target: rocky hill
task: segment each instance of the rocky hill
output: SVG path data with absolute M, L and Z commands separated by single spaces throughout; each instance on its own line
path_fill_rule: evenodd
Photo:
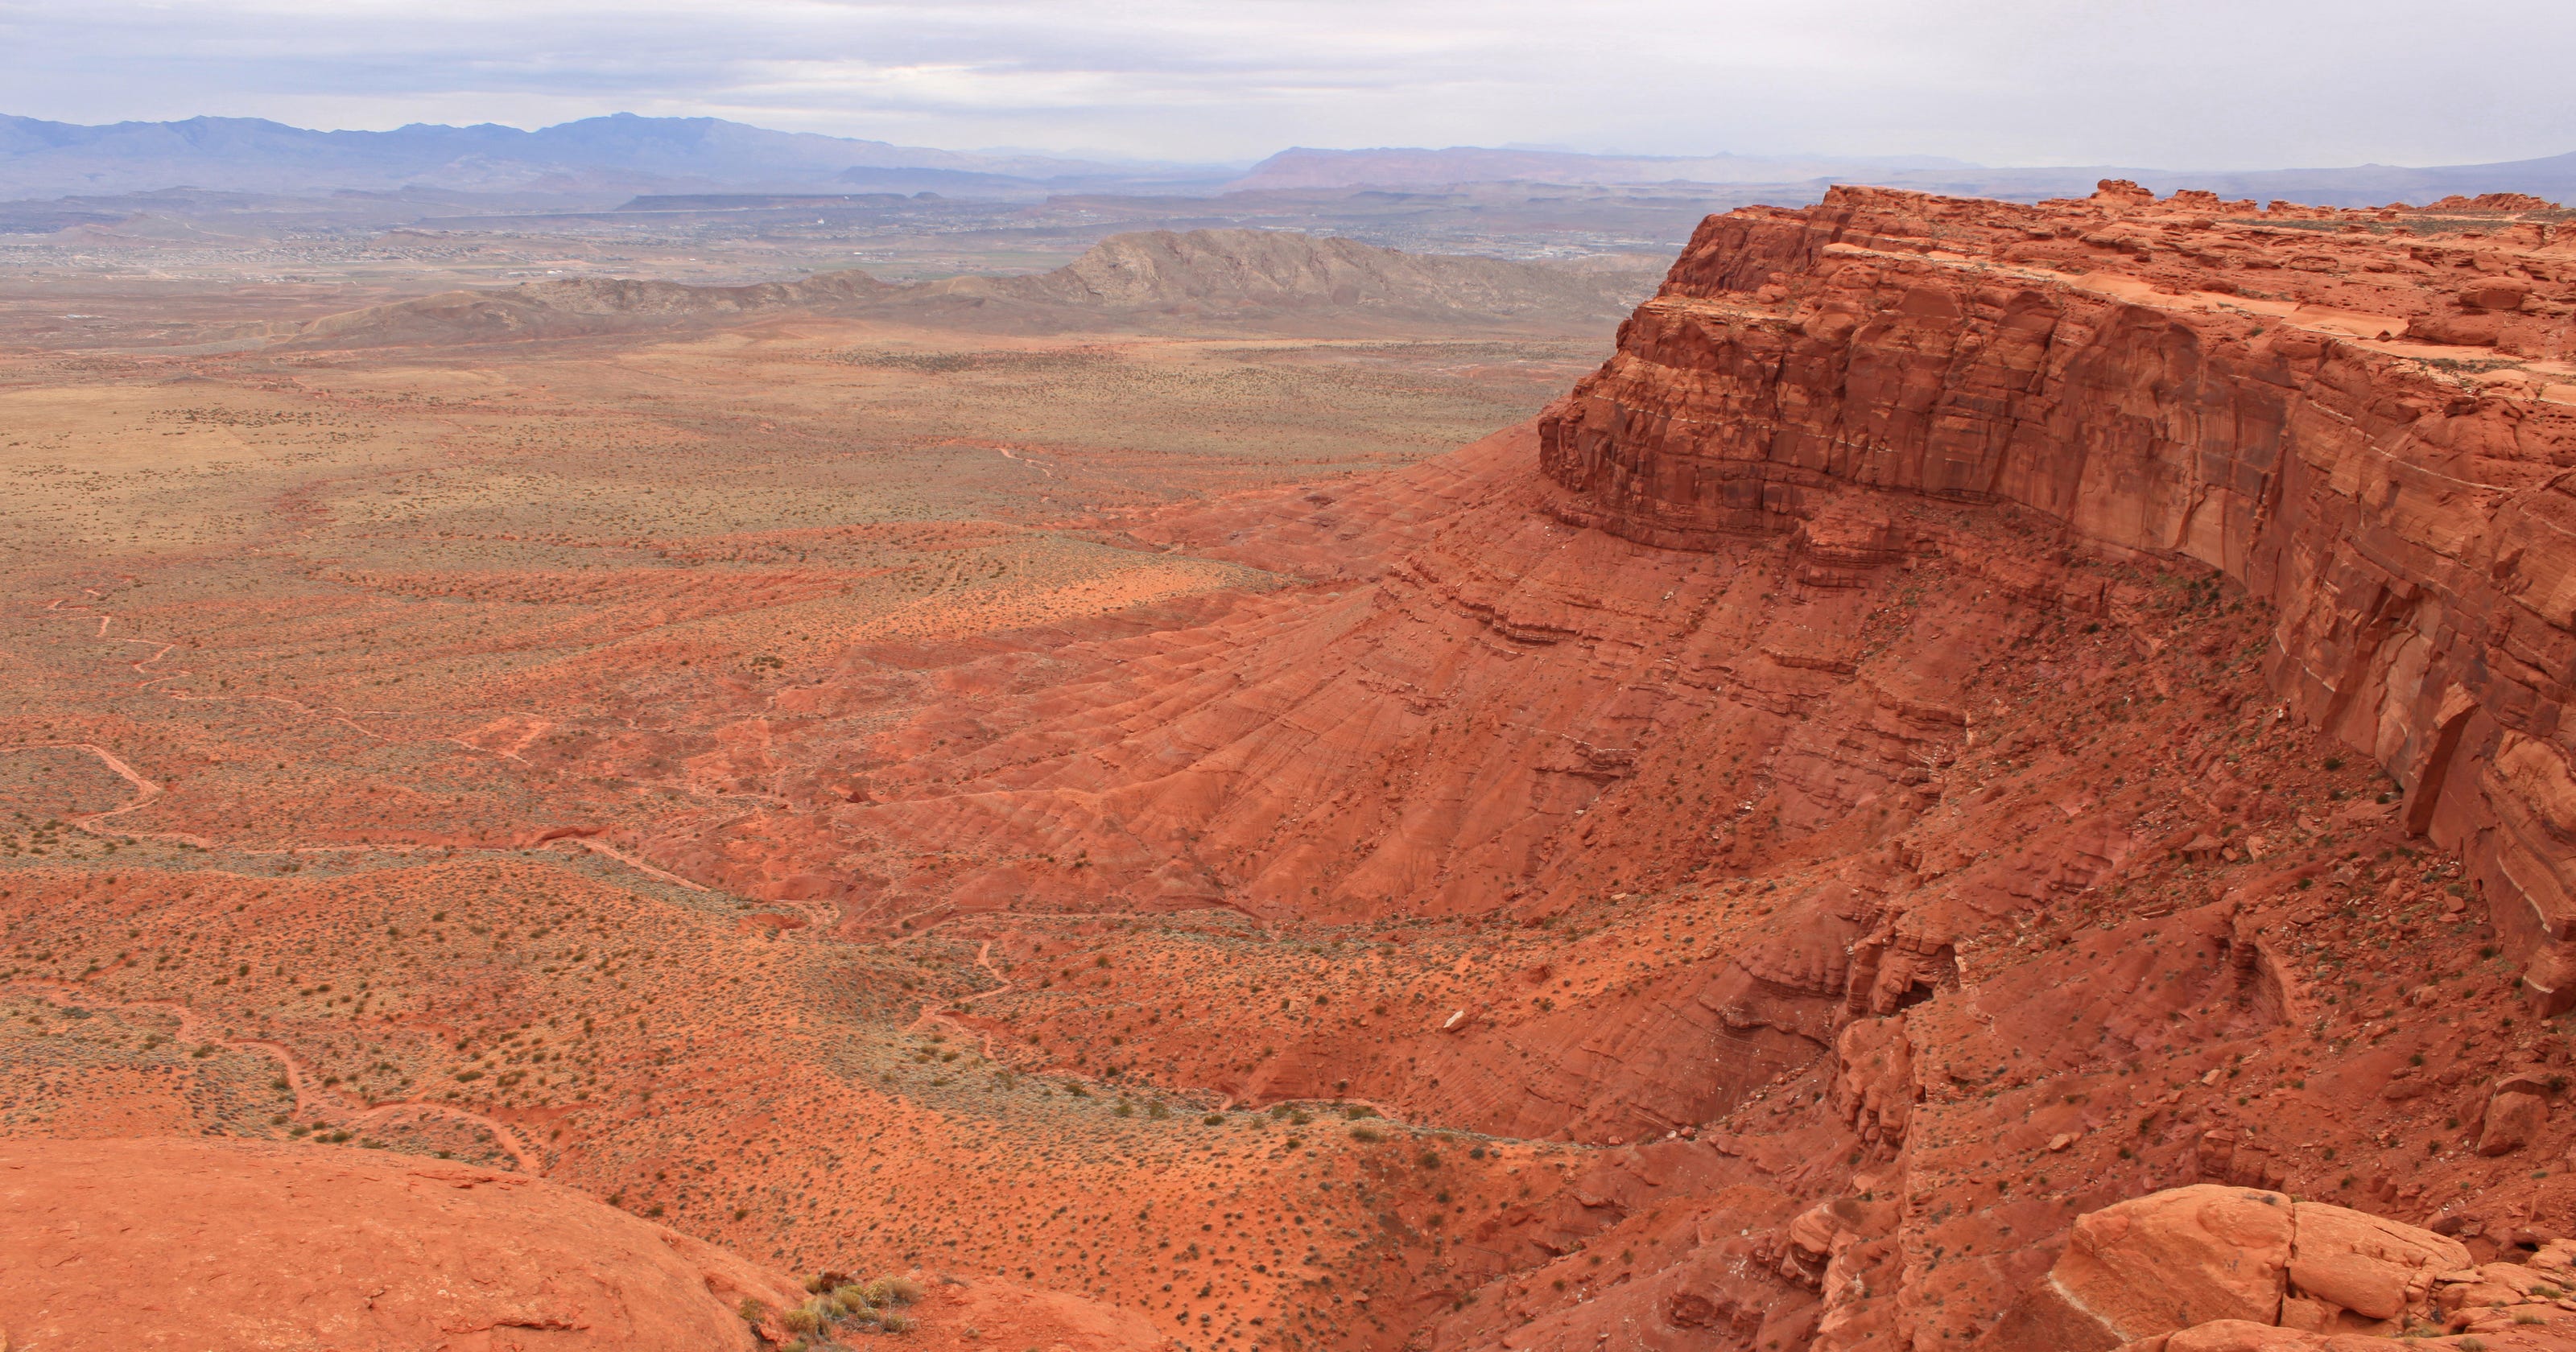
M 530 283 L 490 291 L 459 290 L 327 316 L 289 328 L 280 338 L 284 345 L 328 348 L 511 341 L 605 333 L 663 330 L 797 312 L 837 312 L 864 305 L 897 289 L 856 269 L 819 274 L 795 282 L 719 287 L 646 280 L 586 278 Z
M 1110 237 L 1067 266 L 1042 274 L 1013 277 L 972 276 L 906 286 L 883 283 L 857 269 L 824 273 L 793 282 L 734 287 L 607 279 L 548 281 L 488 291 L 457 291 L 325 317 L 293 328 L 281 340 L 298 347 L 352 347 L 492 341 L 679 328 L 797 312 L 1008 332 L 1188 329 L 1364 335 L 1382 323 L 1579 330 L 1607 327 L 1652 287 L 1652 276 L 1630 270 L 1413 253 L 1282 230 L 1143 231 Z
M 1412 254 L 1353 241 L 1285 231 L 1222 229 L 1142 232 L 1106 238 L 1074 263 L 1041 275 L 1006 278 L 971 277 L 930 284 L 892 303 L 896 308 L 934 313 L 999 303 L 1005 323 L 1070 327 L 1107 318 L 1134 323 L 1175 322 L 1311 327 L 1325 323 L 1346 332 L 1391 319 L 1455 324 L 1573 326 L 1614 323 L 1651 284 L 1651 278 L 1628 271 L 1471 257 Z

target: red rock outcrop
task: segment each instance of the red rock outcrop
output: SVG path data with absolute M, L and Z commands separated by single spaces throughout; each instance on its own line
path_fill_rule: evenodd
M 2576 647 L 2576 587 L 2563 539 L 2576 515 L 2575 229 L 2532 221 L 2418 235 L 2390 213 L 2320 213 L 2329 231 L 2224 218 L 2212 204 L 2106 188 L 2097 198 L 2024 207 L 1846 187 L 1809 211 L 1744 210 L 1707 221 L 1656 296 L 1622 330 L 1619 353 L 1541 421 L 1542 457 L 1559 517 L 1642 541 L 1693 549 L 1744 536 L 1792 534 L 1823 569 L 1896 549 L 1881 530 L 1848 524 L 1875 497 L 2013 504 L 2060 528 L 2067 543 L 2117 556 L 2198 561 L 2278 607 L 2266 668 L 2295 713 L 2377 760 L 2405 787 L 2404 820 L 2465 857 L 2516 950 L 2531 955 L 2530 993 L 2551 1013 L 2576 1003 L 2567 943 L 2576 938 L 2576 775 L 2564 713 Z
M 2447 1332 L 2502 1335 L 2504 1348 L 2557 1349 L 2576 1343 L 2576 1324 L 2567 1320 L 2555 1294 L 2576 1275 L 2576 1246 L 2555 1242 L 2518 1263 L 2476 1263 L 2466 1246 L 2439 1233 L 2341 1207 L 2291 1199 L 2278 1193 L 2205 1185 L 2156 1193 L 2094 1212 L 2077 1221 L 2067 1250 L 1978 1345 L 1982 1352 L 2110 1352 L 2218 1352 L 2222 1349 L 2321 1349 L 2327 1352 L 2393 1352 L 2447 1321 Z
M 2076 1223 L 2070 1243 L 2045 1280 L 2011 1310 L 1984 1345 L 1996 1352 L 2049 1349 L 2059 1352 L 2101 1352 L 2141 1338 L 2222 1319 L 2277 1325 L 2295 1236 L 2292 1205 L 2281 1195 L 2206 1185 L 2161 1193 L 2091 1213 Z

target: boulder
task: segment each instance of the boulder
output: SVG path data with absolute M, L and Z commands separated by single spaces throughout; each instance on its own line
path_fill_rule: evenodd
M 2487 1156 L 2502 1155 L 2521 1148 L 2535 1139 L 2546 1123 L 2548 1112 L 2547 1101 L 2542 1095 L 2524 1090 L 2500 1088 L 2487 1102 L 2477 1153 Z
M 1864 1142 L 1892 1148 L 1902 1144 L 1912 1103 L 1911 1054 L 1904 1014 L 1886 1019 L 1855 1019 L 1836 1037 L 1837 1069 L 1833 1084 L 1834 1098 L 1843 1115 Z
M 2501 331 L 2492 315 L 2481 310 L 2463 314 L 2427 316 L 2410 324 L 2408 337 L 2434 343 L 2458 346 L 2493 346 L 2498 342 Z
M 2044 1279 L 2014 1303 L 1984 1341 L 1985 1352 L 2101 1352 L 2126 1346 L 2137 1352 L 2268 1352 L 2272 1348 L 2343 1348 L 2490 1299 L 2521 1300 L 2558 1270 L 2515 1267 L 2505 1275 L 2472 1268 L 2472 1255 L 2461 1243 L 2428 1230 L 2341 1207 L 2292 1200 L 2276 1192 L 2206 1184 L 2160 1192 L 2101 1209 L 2077 1220 L 2068 1247 Z M 2562 1250 L 2547 1247 L 2548 1261 L 2558 1263 Z
M 2469 285 L 2457 295 L 2462 306 L 2478 310 L 2513 310 L 2520 307 L 2533 290 L 2530 283 L 2507 277 L 2487 277 Z
M 2461 1243 L 2426 1230 L 2343 1207 L 2301 1201 L 2293 1207 L 2294 1237 L 2288 1276 L 2297 1292 L 2375 1321 L 2425 1314 L 2430 1310 L 2430 1292 L 2435 1276 L 2471 1266 L 2471 1254 Z
M 2158 1192 L 2098 1210 L 2077 1220 L 2067 1249 L 2043 1280 L 2014 1303 L 1983 1343 L 1989 1352 L 2106 1352 L 2129 1342 L 2218 1320 L 2241 1320 L 2264 1326 L 2277 1324 L 2293 1247 L 2294 1209 L 2291 1199 L 2277 1192 L 2204 1184 Z
M 2530 1296 L 2533 1282 L 2540 1279 L 2515 1265 L 2498 1262 L 2447 1274 L 2437 1294 L 2439 1310 L 2446 1317 L 2471 1308 L 2507 1306 L 2523 1301 Z

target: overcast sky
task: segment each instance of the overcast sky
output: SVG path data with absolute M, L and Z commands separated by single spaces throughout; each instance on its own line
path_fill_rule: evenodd
M 2497 0 L 2455 5 L 2365 0 L 1634 0 L 1076 0 L 0 0 L 0 111 L 82 123 L 242 114 L 319 127 L 382 128 L 414 121 L 541 124 L 614 111 L 727 117 L 762 125 L 963 149 L 1002 146 L 1160 158 L 1250 160 L 1282 147 L 1539 143 L 1588 150 L 1942 155 L 1994 164 L 2102 164 L 2210 168 L 2482 162 L 2576 151 L 2576 0 Z

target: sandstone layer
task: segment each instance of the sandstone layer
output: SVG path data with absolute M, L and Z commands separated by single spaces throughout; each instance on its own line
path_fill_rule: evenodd
M 2225 1348 L 2321 1349 L 2325 1352 L 2394 1352 L 2447 1316 L 2453 1328 L 2500 1348 L 2556 1349 L 2570 1345 L 2571 1331 L 2559 1324 L 2564 1290 L 2576 1280 L 2576 1243 L 2556 1241 L 2516 1261 L 2477 1263 L 2466 1246 L 2442 1234 L 2352 1210 L 2251 1188 L 2199 1185 L 2144 1196 L 2090 1214 L 2077 1221 L 2066 1252 L 1977 1345 L 1986 1352 L 2107 1352 L 2121 1348 L 2173 1352 Z
M 1542 420 L 1542 457 L 1563 518 L 1643 541 L 1688 548 L 1743 534 L 1791 534 L 1819 567 L 1895 558 L 1912 546 L 1869 505 L 1875 494 L 2015 506 L 2053 524 L 2075 547 L 2207 565 L 2278 608 L 2266 669 L 2295 714 L 2378 761 L 2406 788 L 2406 823 L 2468 859 L 2549 1013 L 2576 1001 L 2576 776 L 2563 717 L 2576 631 L 2565 541 L 2576 504 L 2565 474 L 2576 462 L 2576 234 L 2544 223 L 2418 235 L 2394 213 L 2311 213 L 2313 220 L 2252 225 L 2206 194 L 2159 200 L 2109 183 L 2093 199 L 2020 207 L 1845 188 L 1809 212 L 1750 210 L 1710 219 L 1652 301 L 1623 328 L 1619 355 Z

